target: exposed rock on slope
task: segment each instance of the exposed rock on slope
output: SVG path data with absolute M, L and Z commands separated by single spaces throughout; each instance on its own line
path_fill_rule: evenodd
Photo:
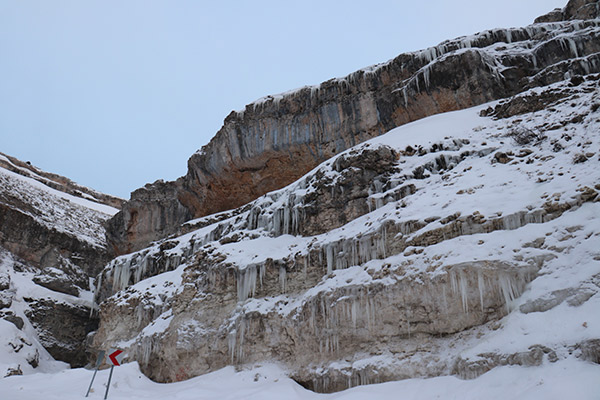
M 124 200 L 120 198 L 99 192 L 90 188 L 78 184 L 65 177 L 44 171 L 34 166 L 29 162 L 24 162 L 18 159 L 2 153 L 0 153 L 0 167 L 13 172 L 33 179 L 49 187 L 68 194 L 119 209 L 123 206 Z
M 600 23 L 596 20 L 531 24 L 524 28 L 496 29 L 448 41 L 419 52 L 403 54 L 388 62 L 358 71 L 344 78 L 330 80 L 319 85 L 261 99 L 228 116 L 222 128 L 210 142 L 188 160 L 188 174 L 175 182 L 159 182 L 137 190 L 119 213 L 110 221 L 107 238 L 118 254 L 140 249 L 152 241 L 176 232 L 180 224 L 190 219 L 241 206 L 265 193 L 282 187 L 297 179 L 328 158 L 357 144 L 411 121 L 433 114 L 466 108 L 511 95 L 530 88 L 562 80 L 566 74 L 583 74 L 600 71 Z M 571 11 L 579 2 L 573 0 L 565 10 L 569 18 L 594 16 Z
M 539 17 L 534 21 L 537 23 L 550 22 L 554 22 L 566 20 L 583 19 L 591 19 L 600 17 L 600 3 L 596 0 L 570 0 L 566 7 L 562 9 L 558 8 L 545 15 Z
M 9 355 L 2 353 L 2 358 L 13 360 L 8 365 L 0 364 L 0 368 L 15 369 L 22 359 L 21 371 L 39 367 L 40 361 L 46 369 L 52 362 L 52 358 L 68 362 L 75 367 L 86 364 L 85 343 L 86 335 L 97 327 L 97 317 L 90 318 L 91 298 L 90 278 L 96 275 L 111 257 L 106 245 L 104 223 L 119 210 L 103 203 L 120 204 L 120 200 L 80 186 L 65 178 L 47 173 L 11 157 L 0 155 L 0 281 L 5 282 L 0 284 L 0 330 L 6 338 L 20 344 L 8 348 Z
M 146 374 L 159 381 L 177 381 L 233 364 L 260 363 L 266 360 L 282 362 L 296 380 L 317 391 L 333 391 L 356 385 L 395 379 L 453 374 L 470 379 L 496 366 L 510 364 L 533 365 L 566 357 L 570 352 L 593 360 L 595 352 L 586 350 L 600 337 L 600 322 L 594 311 L 600 306 L 600 255 L 598 248 L 600 225 L 600 177 L 597 166 L 600 154 L 600 74 L 586 74 L 528 91 L 492 104 L 434 116 L 405 125 L 337 155 L 283 189 L 268 193 L 237 209 L 187 222 L 180 230 L 186 233 L 110 262 L 99 278 L 96 299 L 101 302 L 101 324 L 94 337 L 94 347 L 124 346 L 132 360 L 137 360 Z M 587 34 L 595 36 L 596 22 L 588 22 Z M 569 23 L 558 29 L 574 29 Z
M 85 196 L 80 192 L 80 196 L 70 195 L 73 189 L 68 185 L 66 193 L 61 190 L 66 187 L 55 183 L 68 179 L 55 179 L 50 182 L 46 177 L 51 174 L 32 173 L 29 169 L 24 170 L 7 158 L 0 155 L 0 159 L 8 168 L 0 167 L 0 207 L 3 211 L 0 215 L 0 244 L 17 256 L 37 267 L 43 268 L 69 264 L 75 264 L 83 268 L 83 272 L 89 276 L 95 275 L 110 258 L 107 250 L 103 224 L 118 210 L 101 202 L 97 197 Z M 114 203 L 110 198 L 108 203 Z

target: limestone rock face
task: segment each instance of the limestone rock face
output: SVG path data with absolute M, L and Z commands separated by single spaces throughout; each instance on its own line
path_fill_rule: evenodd
M 595 162 L 600 155 L 600 110 L 598 106 L 600 73 L 572 76 L 543 88 L 539 86 L 489 105 L 437 115 L 399 127 L 330 158 L 288 186 L 269 192 L 238 208 L 189 221 L 179 228 L 181 232 L 136 252 L 114 258 L 98 276 L 95 297 L 100 306 L 100 323 L 90 349 L 125 348 L 130 361 L 137 361 L 146 375 L 160 382 L 179 381 L 227 366 L 279 362 L 301 385 L 323 393 L 358 385 L 405 378 L 453 375 L 470 380 L 499 365 L 539 365 L 572 354 L 591 361 L 597 358 L 596 310 L 600 303 L 598 234 L 600 227 L 600 173 Z M 568 313 L 570 323 L 559 320 Z M 587 161 L 573 158 L 582 153 Z
M 122 254 L 141 249 L 152 241 L 178 232 L 181 222 L 241 206 L 272 190 L 278 189 L 296 180 L 325 160 L 357 144 L 386 132 L 393 128 L 433 114 L 462 109 L 512 95 L 532 87 L 547 85 L 562 80 L 568 75 L 595 73 L 600 67 L 600 42 L 597 31 L 598 20 L 545 23 L 517 29 L 498 29 L 447 41 L 419 52 L 403 54 L 388 62 L 361 70 L 343 78 L 329 80 L 319 85 L 263 98 L 228 116 L 222 128 L 210 142 L 188 160 L 188 174 L 174 182 L 158 182 L 133 192 L 131 198 L 109 224 L 107 237 L 115 252 Z M 598 2 L 571 1 L 557 19 L 592 18 Z

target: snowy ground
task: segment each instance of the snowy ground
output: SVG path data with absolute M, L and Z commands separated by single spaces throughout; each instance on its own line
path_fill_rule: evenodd
M 276 366 L 270 365 L 237 372 L 231 367 L 183 382 L 168 384 L 157 384 L 147 379 L 140 371 L 136 362 L 115 368 L 109 393 L 109 399 L 157 399 L 198 400 L 255 399 L 259 400 L 332 399 L 346 400 L 371 398 L 400 400 L 435 399 L 487 400 L 526 399 L 562 400 L 567 399 L 591 400 L 600 398 L 600 365 L 568 359 L 563 361 L 538 367 L 505 367 L 497 368 L 473 380 L 461 380 L 455 377 L 442 377 L 427 379 L 415 379 L 356 387 L 345 391 L 332 394 L 317 394 L 305 389 L 286 376 L 284 371 Z M 11 377 L 0 380 L 0 391 L 2 398 L 14 400 L 67 400 L 84 398 L 94 371 L 75 369 L 52 374 L 39 374 Z M 107 369 L 97 374 L 89 399 L 103 399 L 109 374 Z

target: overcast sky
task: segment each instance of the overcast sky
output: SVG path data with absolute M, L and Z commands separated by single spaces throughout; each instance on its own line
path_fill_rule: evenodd
M 538 16 L 566 4 L 566 0 L 502 0 L 344 1 L 312 0 L 292 1 L 110 0 L 0 0 L 0 151 L 104 192 L 128 198 L 131 191 L 157 179 L 172 180 L 186 173 L 188 157 L 211 139 L 229 113 L 260 97 L 343 76 L 363 67 L 388 60 L 402 53 L 435 45 L 444 40 L 496 27 L 514 27 L 528 25 Z

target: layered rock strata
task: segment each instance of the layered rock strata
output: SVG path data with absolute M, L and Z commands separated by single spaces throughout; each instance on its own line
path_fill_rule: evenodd
M 93 339 L 93 348 L 121 347 L 156 381 L 177 381 L 228 366 L 280 361 L 297 381 L 316 391 L 329 392 L 357 385 L 396 379 L 454 374 L 469 379 L 499 365 L 539 365 L 578 351 L 583 358 L 594 359 L 596 338 L 584 319 L 600 300 L 597 240 L 600 236 L 600 189 L 597 165 L 600 154 L 599 74 L 588 74 L 534 89 L 490 105 L 434 116 L 402 127 L 341 153 L 283 189 L 266 194 L 237 209 L 187 222 L 181 229 L 184 234 L 157 242 L 146 249 L 114 259 L 99 276 L 96 298 L 101 304 L 101 323 Z M 549 338 L 538 324 L 540 313 L 548 313 L 547 322 L 559 308 L 570 307 L 581 332 L 574 336 L 572 326 L 560 327 Z M 528 332 L 515 340 L 514 331 Z
M 152 241 L 177 232 L 181 224 L 191 219 L 238 207 L 270 191 L 284 186 L 297 179 L 326 159 L 348 148 L 396 127 L 429 115 L 466 108 L 518 93 L 529 88 L 557 82 L 567 75 L 596 73 L 600 69 L 599 21 L 594 19 L 561 21 L 565 19 L 597 17 L 593 10 L 599 2 L 584 2 L 572 0 L 557 18 L 560 22 L 534 24 L 524 28 L 497 29 L 447 41 L 419 52 L 403 54 L 388 62 L 358 71 L 344 78 L 330 80 L 319 85 L 261 99 L 227 116 L 222 128 L 210 142 L 188 160 L 188 174 L 174 182 L 157 182 L 136 190 L 120 212 L 109 223 L 107 233 L 109 242 L 116 253 L 121 254 L 141 249 Z

